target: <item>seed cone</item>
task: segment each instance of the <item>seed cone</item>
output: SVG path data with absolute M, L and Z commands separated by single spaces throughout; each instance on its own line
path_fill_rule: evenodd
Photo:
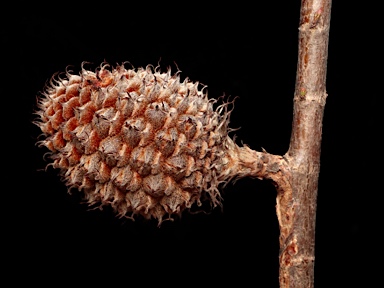
M 217 100 L 209 99 L 197 82 L 193 83 L 188 79 L 180 82 L 179 72 L 172 75 L 170 68 L 165 74 L 149 65 L 145 68 L 127 69 L 122 65 L 112 69 L 108 64 L 103 64 L 94 72 L 83 68 L 78 76 L 66 71 L 65 79 L 57 79 L 52 78 L 39 99 L 37 112 L 38 118 L 34 123 L 43 131 L 44 139 L 37 143 L 49 149 L 52 163 L 48 164 L 60 169 L 60 173 L 69 189 L 75 188 L 84 193 L 85 200 L 91 205 L 111 205 L 119 216 L 126 217 L 141 215 L 146 218 L 156 218 L 160 224 L 164 219 L 169 219 L 194 205 L 201 206 L 203 201 L 209 201 L 213 207 L 221 204 L 219 185 L 228 181 L 232 176 L 234 142 L 228 135 L 229 114 L 228 103 L 223 103 L 214 109 Z

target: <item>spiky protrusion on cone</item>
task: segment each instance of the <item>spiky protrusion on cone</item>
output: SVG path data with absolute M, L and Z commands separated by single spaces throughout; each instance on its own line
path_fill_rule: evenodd
M 234 143 L 228 135 L 229 114 L 228 103 L 223 103 L 214 109 L 215 100 L 209 99 L 200 87 L 198 82 L 194 83 L 187 79 L 180 83 L 179 73 L 172 75 L 170 69 L 165 74 L 149 65 L 145 68 L 127 69 L 122 65 L 111 69 L 106 63 L 94 72 L 82 68 L 80 75 L 74 75 L 67 71 L 65 79 L 51 80 L 39 99 L 36 124 L 42 131 L 45 138 L 37 143 L 50 149 L 53 168 L 59 168 L 67 186 L 84 192 L 85 200 L 91 205 L 111 205 L 119 216 L 131 217 L 139 214 L 147 218 L 155 218 L 161 223 L 166 217 L 171 218 L 196 203 L 199 207 L 204 199 L 210 201 L 213 207 L 221 204 L 221 198 L 218 186 L 234 176 L 232 172 Z

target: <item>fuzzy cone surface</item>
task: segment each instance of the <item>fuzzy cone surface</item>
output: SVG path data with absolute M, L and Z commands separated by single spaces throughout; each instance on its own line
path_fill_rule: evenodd
M 53 77 L 39 97 L 36 124 L 43 131 L 43 139 L 37 143 L 48 148 L 53 167 L 60 169 L 60 175 L 70 190 L 74 188 L 83 192 L 86 203 L 97 206 L 111 205 L 118 216 L 131 218 L 136 215 L 140 215 L 147 219 L 154 218 L 160 223 L 166 219 L 170 219 L 195 205 L 200 207 L 203 201 L 208 201 L 214 207 L 221 204 L 221 197 L 218 187 L 221 183 L 226 183 L 231 176 L 228 169 L 231 165 L 231 148 L 234 144 L 228 133 L 229 114 L 227 102 L 213 108 L 217 100 L 209 99 L 197 82 L 193 83 L 187 78 L 181 83 L 179 73 L 172 75 L 170 69 L 164 74 L 149 64 L 146 68 L 126 69 L 123 65 L 113 68 L 104 63 L 94 72 L 82 68 L 78 76 L 67 71 L 64 78 Z

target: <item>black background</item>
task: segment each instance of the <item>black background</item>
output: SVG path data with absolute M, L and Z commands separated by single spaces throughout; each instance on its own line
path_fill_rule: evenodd
M 165 71 L 169 65 L 176 72 L 175 62 L 182 72 L 181 76 L 208 85 L 209 97 L 238 96 L 229 126 L 242 129 L 235 132 L 239 144 L 243 142 L 256 150 L 266 149 L 270 153 L 285 154 L 289 143 L 297 58 L 297 43 L 300 2 L 279 0 L 253 3 L 204 4 L 192 3 L 89 3 L 82 9 L 76 3 L 63 3 L 38 7 L 21 5 L 5 11 L 0 30 L 3 53 L 2 83 L 3 153 L 3 206 L 6 213 L 4 219 L 10 230 L 2 236 L 9 241 L 10 268 L 19 273 L 15 281 L 27 279 L 28 283 L 48 283 L 54 287 L 65 280 L 71 283 L 108 281 L 110 285 L 117 280 L 126 285 L 211 285 L 220 286 L 227 283 L 236 287 L 278 287 L 278 226 L 275 210 L 276 193 L 271 183 L 254 179 L 243 179 L 223 190 L 224 207 L 209 214 L 184 215 L 179 221 L 165 222 L 159 229 L 154 222 L 118 220 L 109 209 L 89 211 L 77 194 L 69 195 L 54 169 L 42 171 L 47 163 L 43 159 L 44 149 L 34 146 L 40 131 L 31 123 L 38 93 L 53 74 L 71 65 L 78 70 L 82 61 L 93 62 L 88 68 L 93 69 L 105 60 L 113 65 L 127 61 L 136 67 L 159 63 Z M 328 99 L 325 110 L 317 213 L 315 287 L 348 287 L 353 284 L 364 285 L 372 284 L 377 276 L 375 259 L 379 259 L 379 232 L 382 225 L 378 196 L 383 192 L 379 177 L 380 133 L 379 96 L 383 97 L 382 86 L 382 47 L 379 43 L 378 24 L 374 7 L 357 7 L 334 1 L 332 9 L 327 80 Z

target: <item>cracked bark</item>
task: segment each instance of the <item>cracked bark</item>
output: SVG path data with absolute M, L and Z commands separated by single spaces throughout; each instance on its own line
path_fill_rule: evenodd
M 330 20 L 331 6 L 331 0 L 301 0 L 301 6 L 299 32 L 299 45 L 296 84 L 294 96 L 292 129 L 289 149 L 284 156 L 274 155 L 265 152 L 256 152 L 247 147 L 236 147 L 237 153 L 237 177 L 256 177 L 262 179 L 271 179 L 275 184 L 277 190 L 276 209 L 280 229 L 279 282 L 281 288 L 304 287 L 314 287 L 315 234 L 318 182 L 320 167 L 320 157 L 323 114 L 327 95 L 326 90 L 326 77 Z

